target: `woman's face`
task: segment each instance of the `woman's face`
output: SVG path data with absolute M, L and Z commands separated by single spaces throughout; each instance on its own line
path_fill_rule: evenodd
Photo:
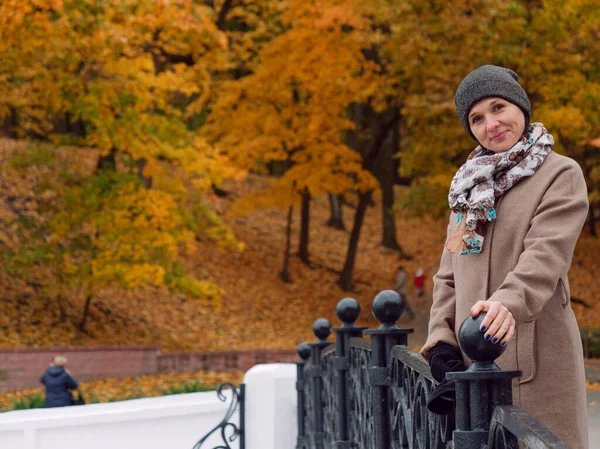
M 495 97 L 483 99 L 474 105 L 470 110 L 468 119 L 471 131 L 481 145 L 487 149 L 497 153 L 506 151 L 514 146 L 523 135 L 525 126 L 525 117 L 521 109 L 512 103 L 503 99 Z

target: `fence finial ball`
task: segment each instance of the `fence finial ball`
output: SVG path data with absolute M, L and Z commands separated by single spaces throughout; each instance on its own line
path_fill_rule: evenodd
M 336 308 L 336 313 L 338 317 L 343 323 L 344 326 L 350 326 L 355 323 L 358 318 L 360 314 L 360 305 L 354 298 L 346 297 L 339 301 Z
M 331 333 L 331 324 L 327 319 L 323 318 L 319 318 L 314 322 L 313 327 L 313 332 L 316 337 L 321 341 L 326 341 L 328 337 Z
M 507 346 L 501 346 L 500 342 L 492 345 L 491 341 L 486 341 L 484 332 L 480 331 L 481 324 L 486 314 L 481 312 L 476 318 L 468 317 L 461 325 L 458 333 L 458 337 L 461 348 L 468 357 L 475 362 L 482 362 L 487 363 L 494 362 L 505 350 Z
M 404 302 L 398 293 L 392 290 L 384 290 L 377 294 L 374 299 L 372 305 L 372 313 L 377 320 L 384 324 L 394 324 L 399 319 L 403 312 L 404 308 Z
M 307 343 L 303 342 L 297 346 L 297 352 L 301 359 L 303 360 L 307 360 L 310 356 L 311 352 L 311 348 Z

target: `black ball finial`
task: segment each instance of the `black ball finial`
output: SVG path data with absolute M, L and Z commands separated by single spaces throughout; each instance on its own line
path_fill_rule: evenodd
M 486 341 L 484 337 L 485 333 L 480 331 L 481 324 L 487 313 L 480 313 L 476 318 L 468 317 L 462 324 L 458 333 L 459 344 L 466 355 L 474 362 L 480 362 L 484 364 L 492 364 L 505 350 L 507 346 L 502 346 L 498 343 L 494 344 L 490 341 Z
M 328 337 L 331 333 L 331 325 L 328 320 L 324 318 L 320 318 L 315 321 L 313 325 L 313 332 L 316 337 L 322 342 L 326 341 Z
M 311 348 L 307 343 L 303 342 L 304 343 L 300 343 L 297 347 L 297 352 L 301 359 L 305 361 L 310 357 L 311 352 Z
M 374 299 L 372 305 L 372 312 L 375 318 L 383 324 L 388 326 L 395 325 L 396 321 L 400 318 L 404 309 L 404 302 L 398 293 L 392 290 L 384 290 L 377 294 Z
M 346 297 L 339 301 L 336 308 L 336 313 L 338 317 L 343 323 L 343 327 L 349 327 L 353 325 L 359 317 L 360 313 L 360 305 L 354 298 Z

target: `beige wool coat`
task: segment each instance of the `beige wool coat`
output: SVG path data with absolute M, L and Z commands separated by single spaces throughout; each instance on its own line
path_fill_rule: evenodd
M 588 449 L 585 381 L 581 340 L 577 323 L 570 305 L 569 283 L 567 277 L 576 242 L 587 217 L 588 207 L 587 189 L 581 169 L 572 159 L 551 152 L 534 175 L 523 179 L 496 201 L 497 219 L 486 224 L 482 253 L 463 256 L 453 254 L 444 248 L 438 273 L 433 277 L 434 287 L 428 338 L 420 353 L 427 359 L 430 348 L 442 342 L 456 346 L 459 326 L 470 314 L 471 307 L 479 300 L 498 300 L 512 312 L 517 325 L 515 334 L 497 363 L 504 370 L 522 370 L 522 378 L 513 380 L 513 404 L 520 407 L 541 422 L 573 449 Z M 457 217 L 451 213 L 448 236 L 452 235 Z M 463 353 L 466 364 L 471 363 Z

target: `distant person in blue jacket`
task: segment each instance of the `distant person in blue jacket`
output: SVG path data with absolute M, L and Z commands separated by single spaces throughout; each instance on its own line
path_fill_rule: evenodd
M 44 407 L 47 408 L 61 407 L 73 405 L 69 390 L 77 389 L 78 384 L 69 373 L 66 369 L 67 359 L 62 356 L 55 356 L 50 366 L 43 375 L 40 380 L 45 386 L 45 398 Z

